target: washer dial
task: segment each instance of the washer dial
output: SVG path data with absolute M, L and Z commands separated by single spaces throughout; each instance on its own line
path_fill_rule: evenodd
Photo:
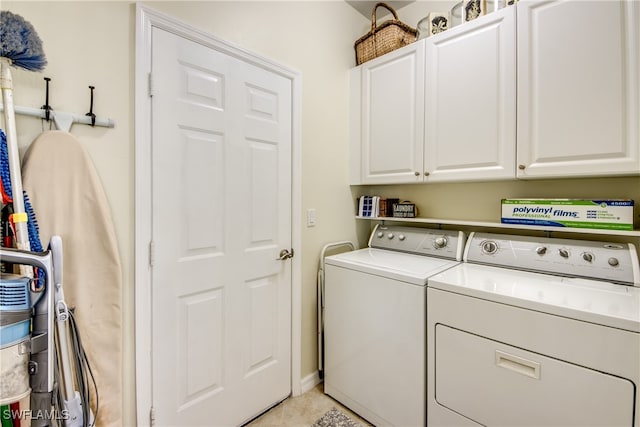
M 446 247 L 448 242 L 446 236 L 440 236 L 433 241 L 433 245 L 436 249 L 440 249 Z
M 496 242 L 495 241 L 487 240 L 488 241 L 483 241 L 481 244 L 482 252 L 486 254 L 494 254 L 498 251 L 498 246 Z

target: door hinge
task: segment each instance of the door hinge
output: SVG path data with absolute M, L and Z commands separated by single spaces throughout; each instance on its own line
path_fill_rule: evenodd
M 148 76 L 148 91 L 149 97 L 153 97 L 154 93 L 154 84 L 152 73 L 149 73 Z
M 155 245 L 153 241 L 150 241 L 149 244 L 149 266 L 152 267 L 154 266 L 155 262 Z
M 149 415 L 150 425 L 153 426 L 155 425 L 155 408 L 152 406 L 151 406 Z

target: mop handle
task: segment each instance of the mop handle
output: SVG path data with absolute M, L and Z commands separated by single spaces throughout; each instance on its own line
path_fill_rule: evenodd
M 7 141 L 7 149 L 10 174 L 11 178 L 14 215 L 14 222 L 16 233 L 16 248 L 22 250 L 29 251 L 30 247 L 28 233 L 23 194 L 21 171 L 21 163 L 19 155 L 13 98 L 13 85 L 9 59 L 2 57 L 0 60 L 0 86 L 2 91 L 5 122 Z

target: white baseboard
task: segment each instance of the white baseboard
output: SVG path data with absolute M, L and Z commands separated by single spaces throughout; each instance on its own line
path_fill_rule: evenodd
M 321 382 L 318 371 L 316 371 L 308 375 L 301 380 L 301 393 L 304 393 L 311 390 L 315 387 Z

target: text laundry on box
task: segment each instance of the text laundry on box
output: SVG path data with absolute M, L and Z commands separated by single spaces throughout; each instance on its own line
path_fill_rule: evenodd
M 502 199 L 502 208 L 501 223 L 566 227 L 623 230 L 633 230 L 634 200 L 610 199 L 591 200 L 577 199 Z

